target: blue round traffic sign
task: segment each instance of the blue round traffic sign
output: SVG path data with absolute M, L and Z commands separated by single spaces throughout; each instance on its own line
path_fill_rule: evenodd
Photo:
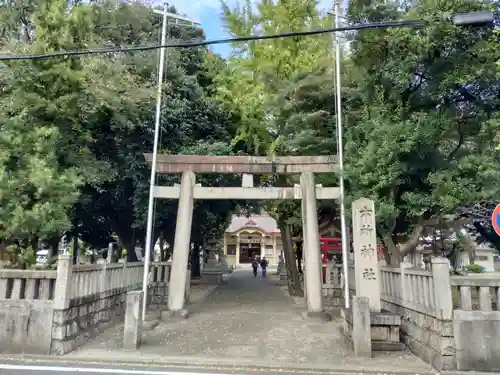
M 500 235 L 500 205 L 499 203 L 493 211 L 492 216 L 492 225 L 494 230 L 499 237 Z

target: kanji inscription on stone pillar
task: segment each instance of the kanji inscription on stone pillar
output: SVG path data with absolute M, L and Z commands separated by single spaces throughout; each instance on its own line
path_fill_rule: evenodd
M 368 297 L 370 302 L 370 309 L 374 312 L 380 312 L 380 277 L 378 260 L 377 255 L 375 210 L 373 200 L 362 198 L 353 202 L 352 206 L 353 228 L 353 241 L 355 268 L 356 295 L 362 297 Z

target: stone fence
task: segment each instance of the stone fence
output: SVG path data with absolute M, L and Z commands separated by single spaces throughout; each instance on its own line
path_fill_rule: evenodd
M 402 317 L 400 332 L 402 340 L 413 352 L 438 369 L 453 369 L 455 361 L 453 335 L 453 306 L 451 296 L 451 282 L 446 259 L 433 258 L 431 270 L 418 269 L 404 263 L 398 268 L 384 266 L 380 268 L 381 298 L 381 307 Z
M 38 354 L 47 354 L 50 348 L 53 305 L 53 301 L 57 276 L 57 271 L 21 270 L 1 269 L 0 274 L 0 351 L 17 353 L 24 352 Z
M 57 275 L 56 271 L 25 270 L 7 269 L 2 269 L 0 272 L 0 300 L 18 300 L 22 299 L 35 300 L 44 300 L 44 301 L 53 299 L 55 284 Z
M 489 274 L 474 274 L 466 276 L 450 276 L 448 262 L 442 258 L 433 258 L 430 270 L 415 268 L 410 264 L 403 263 L 398 267 L 380 266 L 381 307 L 385 310 L 401 316 L 400 337 L 410 350 L 439 370 L 453 370 L 500 371 L 500 347 L 497 343 L 500 336 L 500 275 L 495 273 Z M 322 288 L 325 308 L 343 307 L 344 303 L 342 265 L 330 263 L 322 265 L 324 278 Z M 354 262 L 350 262 L 348 276 L 351 299 L 356 293 Z
M 50 354 L 63 354 L 73 350 L 105 329 L 123 320 L 125 313 L 126 295 L 128 291 L 137 290 L 142 287 L 143 273 L 143 263 L 98 264 L 73 266 L 71 258 L 65 254 L 59 257 L 57 271 L 41 270 L 0 270 L 0 351 L 11 353 Z M 154 262 L 150 267 L 148 301 L 153 305 L 165 304 L 171 264 L 164 262 Z
M 500 335 L 500 276 L 493 274 L 481 274 L 465 276 L 450 276 L 447 259 L 433 258 L 431 262 L 431 269 L 412 268 L 412 265 L 404 263 L 398 267 L 380 266 L 381 304 L 383 309 L 400 315 L 402 319 L 400 330 L 401 339 L 410 350 L 439 370 L 453 370 L 500 371 L 500 353 L 497 339 Z M 354 266 L 350 263 L 349 282 L 351 295 L 355 295 Z
M 63 354 L 71 351 L 78 347 L 90 338 L 95 336 L 104 329 L 123 320 L 125 312 L 126 294 L 129 291 L 140 289 L 142 285 L 143 273 L 143 264 L 139 262 L 135 263 L 82 265 L 73 266 L 68 256 L 61 256 L 58 263 L 56 289 L 54 295 L 52 330 L 52 340 L 50 352 L 54 354 Z
M 499 344 L 500 330 L 500 278 L 498 274 L 479 274 L 464 276 L 451 276 L 453 302 L 456 307 L 453 318 L 454 347 L 456 355 L 456 366 L 458 370 L 467 370 L 500 372 L 500 348 Z

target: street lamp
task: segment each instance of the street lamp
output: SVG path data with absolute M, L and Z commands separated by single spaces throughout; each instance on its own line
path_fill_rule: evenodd
M 484 12 L 462 13 L 453 14 L 451 18 L 453 24 L 457 26 L 475 26 L 473 27 L 489 26 L 493 24 L 494 20 L 494 15 L 492 12 L 488 12 Z
M 336 91 L 335 96 L 336 112 L 337 122 L 336 120 L 337 132 L 337 150 L 340 176 L 339 179 L 340 201 L 341 233 L 343 263 L 345 307 L 349 309 L 350 303 L 349 295 L 348 272 L 348 234 L 345 213 L 345 198 L 344 175 L 343 138 L 342 109 L 341 100 L 341 75 L 340 52 L 340 42 L 338 36 L 338 31 L 334 32 L 335 38 L 335 77 L 334 82 Z M 466 26 L 477 27 L 493 25 L 494 19 L 493 13 L 489 12 L 473 12 L 471 13 L 458 13 L 451 16 L 451 23 L 457 26 Z M 339 0 L 334 0 L 333 5 L 333 12 L 327 13 L 334 15 L 335 25 L 336 30 L 340 28 L 340 17 L 340 9 Z M 410 22 L 405 26 L 419 26 L 418 23 L 411 24 Z
M 172 19 L 176 25 L 183 26 L 187 26 L 201 28 L 201 23 L 199 22 L 186 17 L 175 14 L 174 13 L 166 12 L 166 17 L 171 18 L 173 18 Z M 155 14 L 164 15 L 164 12 L 156 9 L 152 10 Z M 185 21 L 183 22 L 178 22 L 180 21 Z
M 165 58 L 167 33 L 168 18 L 174 19 L 176 26 L 201 27 L 200 23 L 179 15 L 168 12 L 168 3 L 164 3 L 163 11 L 154 9 L 153 13 L 162 15 L 163 18 L 162 23 L 161 44 L 158 69 L 158 77 L 156 102 L 155 123 L 153 147 L 148 204 L 148 208 L 146 236 L 143 282 L 143 293 L 142 320 L 145 322 L 147 302 L 147 294 L 149 273 L 149 269 L 151 254 L 151 247 L 153 227 L 154 195 L 154 191 L 156 175 L 156 164 L 158 149 L 162 100 L 162 88 L 165 62 Z M 179 21 L 183 21 L 188 23 L 179 23 Z

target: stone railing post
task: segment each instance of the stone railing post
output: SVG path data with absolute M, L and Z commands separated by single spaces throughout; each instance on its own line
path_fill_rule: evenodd
M 72 268 L 72 260 L 70 255 L 65 254 L 63 255 L 59 255 L 58 259 L 57 270 L 57 276 L 55 285 L 54 298 L 53 305 L 54 309 L 61 310 L 67 309 L 71 298 Z
M 442 257 L 433 257 L 431 260 L 431 267 L 433 279 L 434 299 L 436 306 L 436 312 L 439 318 L 443 320 L 451 320 L 453 315 L 453 306 L 451 284 L 451 280 L 449 272 L 449 264 L 447 259 Z
M 366 357 L 370 358 L 372 356 L 371 337 L 371 330 L 370 301 L 368 297 L 362 297 L 356 296 L 353 298 L 352 313 L 352 339 L 354 351 L 356 357 Z
M 410 289 L 410 285 L 407 281 L 406 273 L 406 269 L 408 269 L 412 268 L 412 264 L 408 262 L 404 262 L 400 264 L 400 277 L 401 299 L 404 301 L 410 301 L 410 293 L 412 293 L 412 290 Z
M 120 287 L 124 288 L 129 288 L 127 287 L 131 284 L 129 280 L 127 264 L 127 259 L 126 257 L 123 261 L 123 265 L 122 278 Z M 128 289 L 127 290 L 128 293 Z
M 144 298 L 143 291 L 128 291 L 126 299 L 126 307 L 123 340 L 123 348 L 127 350 L 135 350 L 140 346 L 141 336 L 141 327 L 142 319 L 141 321 L 142 299 Z

